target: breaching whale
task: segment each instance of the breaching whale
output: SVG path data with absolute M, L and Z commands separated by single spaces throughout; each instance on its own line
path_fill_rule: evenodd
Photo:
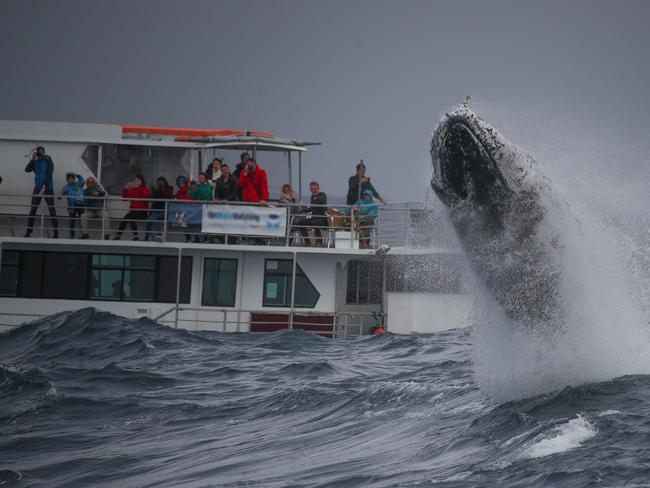
M 547 181 L 538 171 L 534 160 L 511 144 L 489 124 L 470 110 L 469 99 L 443 117 L 434 130 L 430 149 L 433 167 L 432 187 L 436 195 L 449 209 L 450 217 L 475 273 L 513 321 L 526 326 L 550 326 L 562 321 L 562 299 L 559 287 L 562 278 L 558 255 L 562 246 L 559 232 L 562 210 Z

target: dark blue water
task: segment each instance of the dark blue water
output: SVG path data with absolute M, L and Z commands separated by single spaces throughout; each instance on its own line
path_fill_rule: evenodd
M 387 335 L 344 341 L 327 340 L 302 332 L 285 332 L 268 335 L 197 333 L 166 328 L 146 320 L 129 320 L 86 308 L 27 325 L 0 336 L 0 486 L 94 487 L 325 486 L 433 486 L 456 487 L 479 486 L 648 486 L 650 482 L 650 376 L 630 376 L 500 405 L 493 403 L 475 386 L 469 354 L 471 346 L 467 331 L 454 331 L 430 335 Z

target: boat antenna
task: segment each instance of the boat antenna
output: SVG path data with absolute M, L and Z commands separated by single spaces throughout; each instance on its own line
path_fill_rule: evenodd
M 262 95 L 263 91 L 263 87 L 261 86 L 258 93 L 252 112 L 247 125 L 246 128 L 245 133 L 247 136 L 250 135 L 250 128 L 255 116 L 258 104 Z

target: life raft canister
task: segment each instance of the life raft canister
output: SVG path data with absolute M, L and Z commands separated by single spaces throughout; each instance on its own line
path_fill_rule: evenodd
M 386 332 L 384 328 L 385 327 L 377 326 L 379 327 L 375 327 L 373 331 L 373 335 L 378 335 L 383 334 Z

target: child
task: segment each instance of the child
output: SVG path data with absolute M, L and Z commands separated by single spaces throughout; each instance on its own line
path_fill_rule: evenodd
M 76 222 L 84 212 L 85 208 L 84 193 L 84 187 L 85 181 L 83 177 L 74 173 L 70 172 L 66 174 L 66 183 L 61 190 L 59 197 L 60 198 L 66 195 L 68 204 L 69 226 L 69 234 L 71 239 L 75 239 L 75 228 Z
M 373 201 L 373 194 L 371 190 L 367 189 L 362 192 L 362 197 L 354 204 L 358 207 L 355 211 L 357 216 L 360 246 L 361 249 L 368 249 L 370 233 L 374 225 L 377 214 L 377 203 Z

